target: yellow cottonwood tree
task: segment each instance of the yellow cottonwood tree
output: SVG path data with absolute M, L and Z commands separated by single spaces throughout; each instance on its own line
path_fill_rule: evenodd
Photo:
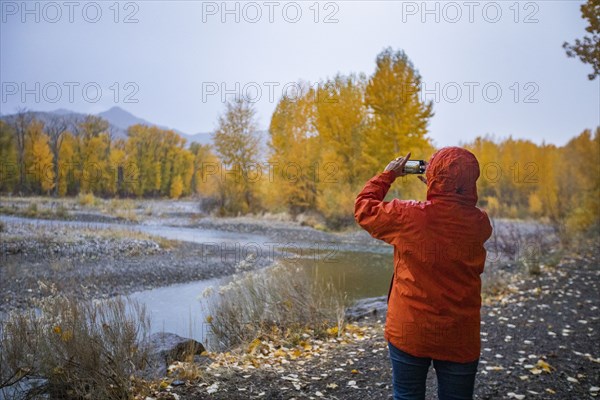
M 75 134 L 77 138 L 77 164 L 75 167 L 77 171 L 78 185 L 77 193 L 102 193 L 106 187 L 105 181 L 107 178 L 107 169 L 109 165 L 109 160 L 111 140 L 109 132 L 109 126 L 107 121 L 97 116 L 88 115 L 81 121 L 73 126 Z
M 25 154 L 24 154 L 26 173 L 26 180 L 30 191 L 47 194 L 54 186 L 54 177 L 53 156 L 48 141 L 48 136 L 43 133 L 43 124 L 39 121 L 35 121 L 28 126 L 28 133 L 25 139 Z
M 220 178 L 219 161 L 215 154 L 212 151 L 209 145 L 203 145 L 196 143 L 191 143 L 189 150 L 193 156 L 193 173 L 191 183 L 191 191 L 196 194 L 209 198 L 216 196 L 218 193 L 218 187 Z
M 105 188 L 106 194 L 110 196 L 121 195 L 125 195 L 125 179 L 126 161 L 127 157 L 124 148 L 126 142 L 120 139 L 111 143 L 111 147 L 106 171 Z
M 56 177 L 58 188 L 58 196 L 64 196 L 68 194 L 66 193 L 74 194 L 77 179 L 75 175 L 76 171 L 76 156 L 77 140 L 71 133 L 67 132 L 62 138 L 62 144 L 59 151 L 58 172 L 58 176 Z
M 247 213 L 258 209 L 260 200 L 257 195 L 259 188 L 259 184 L 245 174 L 251 168 L 260 169 L 259 150 L 259 141 L 256 120 L 256 112 L 251 103 L 243 99 L 238 99 L 226 104 L 226 111 L 218 118 L 218 125 L 213 137 L 214 146 L 221 162 L 221 169 L 226 171 L 221 174 L 220 191 L 221 212 L 227 214 Z
M 285 96 L 280 99 L 272 116 L 269 129 L 270 139 L 269 143 L 271 154 L 269 158 L 269 171 L 265 177 L 264 188 L 266 203 L 270 208 L 290 211 L 294 214 L 316 208 L 317 196 L 317 181 L 319 177 L 319 146 L 317 133 L 312 123 L 315 117 L 315 99 L 316 93 L 303 82 L 298 82 L 302 92 L 295 99 Z
M 14 134 L 10 125 L 4 121 L 0 119 L 0 192 L 14 192 L 18 179 L 18 168 Z
M 389 161 L 410 151 L 412 159 L 427 159 L 433 152 L 431 141 L 427 136 L 429 119 L 433 116 L 433 102 L 424 102 L 420 95 L 421 85 L 421 77 L 417 70 L 404 52 L 387 48 L 377 55 L 375 72 L 369 79 L 365 92 L 365 101 L 369 117 L 369 128 L 366 133 L 363 155 L 364 164 L 372 171 L 380 171 Z M 424 199 L 426 186 L 413 177 L 403 177 L 392 188 L 389 194 L 395 197 Z
M 365 102 L 371 118 L 371 127 L 366 138 L 368 144 L 365 148 L 365 161 L 375 168 L 379 168 L 390 160 L 411 150 L 413 158 L 419 157 L 432 151 L 430 140 L 426 137 L 428 120 L 433 116 L 433 102 L 423 102 L 420 95 L 421 83 L 421 76 L 403 51 L 397 51 L 387 48 L 376 57 L 376 70 L 367 83 L 365 95 Z
M 568 231 L 579 231 L 587 229 L 594 224 L 598 224 L 600 216 L 600 127 L 597 127 L 594 135 L 590 130 L 586 130 L 576 137 L 570 140 L 564 148 L 562 155 L 562 164 L 564 168 L 564 177 L 561 182 L 561 194 L 565 199 L 564 203 L 568 210 L 565 214 L 567 214 L 566 227 Z
M 332 79 L 320 84 L 314 120 L 315 129 L 318 134 L 320 152 L 319 163 L 318 197 L 317 208 L 329 220 L 335 225 L 339 223 L 349 223 L 353 219 L 354 197 L 368 178 L 376 172 L 367 170 L 362 156 L 365 150 L 365 136 L 368 128 L 367 113 L 363 98 L 367 82 L 364 75 L 358 76 L 352 75 L 347 77 L 338 75 Z
M 172 180 L 171 186 L 170 189 L 170 198 L 175 199 L 177 199 L 182 195 L 184 187 L 183 185 L 183 181 L 180 175 L 176 175 Z

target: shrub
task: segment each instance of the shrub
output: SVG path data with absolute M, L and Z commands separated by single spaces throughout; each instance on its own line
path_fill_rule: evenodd
M 56 216 L 60 218 L 65 218 L 69 215 L 68 210 L 65 206 L 65 205 L 61 203 L 61 204 L 58 205 L 56 209 Z
M 121 199 L 114 199 L 109 202 L 108 208 L 108 212 L 118 218 L 126 221 L 137 222 L 138 218 L 135 207 L 135 202 L 131 200 L 127 199 L 119 200 Z
M 39 214 L 38 204 L 35 202 L 31 202 L 25 212 L 25 215 L 31 217 L 37 217 Z
M 0 389 L 9 388 L 28 392 L 23 394 L 29 397 L 37 395 L 48 395 L 52 398 L 69 399 L 127 399 L 131 397 L 132 375 L 141 368 L 146 357 L 146 349 L 139 345 L 146 337 L 149 327 L 149 322 L 144 309 L 137 304 L 118 299 L 92 303 L 83 303 L 64 297 L 50 297 L 40 303 L 40 310 L 15 313 L 9 315 L 0 333 Z M 24 378 L 43 378 L 45 383 L 32 390 L 19 386 Z
M 215 196 L 205 197 L 200 198 L 198 207 L 200 212 L 207 213 L 218 214 L 220 209 L 222 205 L 221 199 Z
M 506 291 L 510 281 L 508 274 L 503 273 L 498 264 L 491 264 L 486 266 L 483 273 L 481 277 L 482 281 L 482 298 L 494 297 L 495 296 L 500 295 Z
M 92 192 L 88 192 L 90 193 L 84 193 L 86 194 L 81 193 L 77 196 L 77 200 L 80 205 L 85 206 L 95 206 L 99 204 L 99 200 L 96 198 Z
M 258 337 L 277 331 L 283 332 L 285 337 L 293 337 L 309 328 L 318 336 L 324 334 L 333 325 L 341 332 L 343 327 L 346 302 L 345 295 L 340 292 L 329 282 L 318 282 L 299 268 L 289 265 L 277 264 L 270 268 L 238 275 L 227 285 L 220 288 L 215 300 L 208 303 L 208 322 L 211 327 L 212 339 L 217 348 L 227 348 L 240 344 L 247 343 Z
M 321 227 L 325 227 L 326 221 L 319 213 L 315 212 L 302 212 L 304 213 L 297 214 L 295 218 L 297 222 L 299 222 L 301 226 L 308 226 L 312 227 L 316 229 L 320 229 Z

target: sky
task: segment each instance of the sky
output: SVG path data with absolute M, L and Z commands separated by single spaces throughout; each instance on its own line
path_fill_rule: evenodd
M 592 67 L 566 55 L 561 43 L 583 37 L 586 23 L 580 16 L 581 1 L 278 1 L 237 2 L 187 1 L 108 1 L 84 2 L 12 1 L 0 0 L 0 112 L 7 115 L 23 107 L 31 110 L 48 111 L 64 108 L 79 112 L 96 113 L 117 106 L 151 122 L 191 134 L 213 131 L 226 102 L 242 95 L 254 102 L 259 128 L 267 129 L 278 99 L 285 93 L 291 94 L 300 80 L 315 85 L 338 74 L 364 73 L 368 76 L 374 72 L 376 55 L 387 47 L 405 51 L 422 78 L 421 99 L 433 101 L 434 114 L 429 123 L 429 134 L 436 146 L 457 145 L 483 135 L 519 138 L 562 145 L 582 131 L 600 126 L 600 79 L 587 80 Z

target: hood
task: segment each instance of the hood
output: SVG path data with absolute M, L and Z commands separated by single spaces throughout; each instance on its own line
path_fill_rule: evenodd
M 475 206 L 478 200 L 476 182 L 480 174 L 479 164 L 475 156 L 467 150 L 459 147 L 445 147 L 434 153 L 431 158 L 428 166 L 426 170 L 427 186 L 427 200 L 443 199 L 462 203 Z

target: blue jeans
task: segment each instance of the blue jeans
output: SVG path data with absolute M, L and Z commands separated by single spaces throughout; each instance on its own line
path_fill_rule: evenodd
M 393 376 L 393 400 L 410 400 L 425 399 L 426 381 L 429 367 L 432 362 L 431 358 L 416 357 L 409 354 L 388 343 Z M 475 380 L 479 359 L 468 363 L 460 363 L 448 361 L 433 360 L 438 382 L 438 399 L 445 400 L 472 399 Z

